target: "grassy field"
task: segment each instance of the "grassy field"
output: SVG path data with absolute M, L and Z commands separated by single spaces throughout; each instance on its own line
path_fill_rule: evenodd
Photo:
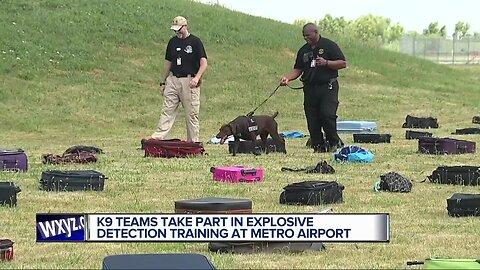
M 455 258 L 477 258 L 480 239 L 480 220 L 476 218 L 452 218 L 447 216 L 446 199 L 454 192 L 480 193 L 478 187 L 436 185 L 422 181 L 439 165 L 480 165 L 480 155 L 431 156 L 416 153 L 417 141 L 404 140 L 405 132 L 401 127 L 407 114 L 438 117 L 440 128 L 432 131 L 436 136 L 448 136 L 480 142 L 479 135 L 450 135 L 457 128 L 472 127 L 471 116 L 480 114 L 479 68 L 470 66 L 449 67 L 360 44 L 354 40 L 325 34 L 339 43 L 348 60 L 348 69 L 341 71 L 339 119 L 376 121 L 381 133 L 389 133 L 393 135 L 391 144 L 361 145 L 375 153 L 375 162 L 371 164 L 333 163 L 331 154 L 315 154 L 305 147 L 305 139 L 287 139 L 287 154 L 229 156 L 227 146 L 205 144 L 208 155 L 189 159 L 166 159 L 144 158 L 139 141 L 153 132 L 159 118 L 162 100 L 157 87 L 162 70 L 165 45 L 172 33 L 169 29 L 171 18 L 181 14 L 189 19 L 191 32 L 203 38 L 209 59 L 209 66 L 202 89 L 201 122 L 201 141 L 206 142 L 216 133 L 221 124 L 250 111 L 263 101 L 278 84 L 280 76 L 290 70 L 297 50 L 304 42 L 299 27 L 234 12 L 218 6 L 210 6 L 182 0 L 78 1 L 56 0 L 1 0 L 0 5 L 0 79 L 0 126 L 1 148 L 24 148 L 28 154 L 30 169 L 27 173 L 0 172 L 0 179 L 16 182 L 21 188 L 18 208 L 0 207 L 0 237 L 15 240 L 16 260 L 0 264 L 0 268 L 85 268 L 100 268 L 104 256 L 125 253 L 164 253 L 181 252 L 206 254 L 218 269 L 339 268 L 406 268 L 406 261 L 432 257 Z M 117 212 L 174 213 L 174 200 L 211 196 L 252 199 L 254 212 L 287 213 L 320 211 L 324 206 L 285 206 L 277 202 L 284 185 L 308 179 L 336 180 L 345 186 L 343 204 L 326 206 L 339 213 L 369 213 L 386 212 L 391 214 L 391 243 L 326 243 L 327 251 L 317 253 L 236 255 L 208 253 L 207 243 L 65 243 L 47 244 L 35 243 L 35 213 Z M 53 169 L 94 169 L 108 175 L 105 192 L 47 193 L 37 189 L 42 170 Z M 270 114 L 277 110 L 280 131 L 307 131 L 302 103 L 302 92 L 281 88 L 256 114 Z M 209 167 L 222 165 L 262 166 L 266 172 L 265 183 L 251 185 L 214 183 Z M 43 153 L 61 154 L 66 148 L 77 144 L 95 145 L 105 150 L 97 163 L 90 165 L 43 165 L 40 158 Z M 373 184 L 380 174 L 395 170 L 415 182 L 412 192 L 407 194 L 374 193 Z M 314 164 L 325 159 L 337 170 L 335 175 L 308 175 L 281 172 L 280 167 L 303 167 Z M 186 138 L 182 110 L 170 136 Z M 345 143 L 353 144 L 352 134 L 340 134 Z

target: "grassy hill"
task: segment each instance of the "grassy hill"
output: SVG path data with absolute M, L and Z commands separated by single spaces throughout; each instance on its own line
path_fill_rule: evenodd
M 0 4 L 0 79 L 0 116 L 2 148 L 23 148 L 28 152 L 31 169 L 26 173 L 0 173 L 0 179 L 16 181 L 22 188 L 17 209 L 0 208 L 0 237 L 15 239 L 17 259 L 12 263 L 2 264 L 0 268 L 99 268 L 105 255 L 124 253 L 195 252 L 206 254 L 218 268 L 395 268 L 404 267 L 407 260 L 431 257 L 478 257 L 480 230 L 477 218 L 452 219 L 447 216 L 445 200 L 454 192 L 478 193 L 478 187 L 439 186 L 420 182 L 439 165 L 480 165 L 479 154 L 452 156 L 424 156 L 416 153 L 416 141 L 406 141 L 401 126 L 407 114 L 438 117 L 441 128 L 433 131 L 436 136 L 449 136 L 454 129 L 472 126 L 471 117 L 480 113 L 479 68 L 443 66 L 361 44 L 357 41 L 327 33 L 321 33 L 337 41 L 347 57 L 348 68 L 340 72 L 340 119 L 376 121 L 380 132 L 393 134 L 392 143 L 387 145 L 362 145 L 376 154 L 375 163 L 367 165 L 332 163 L 337 173 L 333 177 L 321 175 L 313 178 L 336 180 L 345 185 L 344 204 L 333 206 L 335 212 L 391 212 L 391 242 L 386 244 L 327 244 L 328 251 L 320 253 L 235 256 L 207 253 L 206 244 L 177 243 L 173 244 L 36 244 L 33 227 L 36 212 L 173 212 L 174 200 L 208 196 L 251 198 L 256 212 L 315 212 L 321 207 L 289 207 L 278 204 L 278 197 L 284 185 L 313 177 L 280 172 L 281 166 L 304 167 L 324 159 L 331 163 L 331 154 L 314 154 L 304 146 L 305 139 L 287 140 L 288 154 L 231 157 L 225 146 L 206 145 L 208 156 L 194 159 L 170 160 L 145 158 L 138 148 L 140 139 L 152 133 L 158 121 L 162 100 L 157 87 L 162 70 L 166 43 L 173 33 L 169 30 L 171 19 L 178 14 L 189 18 L 189 30 L 204 41 L 209 59 L 209 66 L 202 89 L 201 122 L 201 139 L 204 143 L 216 134 L 221 124 L 250 111 L 263 101 L 278 84 L 280 76 L 290 70 L 297 50 L 304 43 L 300 27 L 230 11 L 219 6 L 211 6 L 183 0 L 144 0 L 118 1 L 2 0 Z M 89 168 L 101 171 L 109 177 L 105 193 L 46 193 L 38 190 L 38 180 L 42 171 L 54 168 L 74 169 Z M 256 114 L 269 114 L 279 110 L 278 122 L 281 131 L 307 131 L 302 103 L 302 92 L 281 88 Z M 236 164 L 265 167 L 265 183 L 258 185 L 230 185 L 213 183 L 208 169 L 212 166 Z M 40 157 L 44 153 L 61 153 L 68 147 L 77 144 L 92 144 L 103 148 L 106 152 L 95 165 L 63 166 L 42 165 Z M 394 170 L 415 181 L 413 193 L 405 194 L 377 194 L 372 191 L 373 183 L 380 174 Z M 180 112 L 171 137 L 186 137 L 183 116 Z M 457 137 L 480 142 L 479 136 L 466 135 Z M 346 143 L 354 142 L 350 134 L 340 134 Z

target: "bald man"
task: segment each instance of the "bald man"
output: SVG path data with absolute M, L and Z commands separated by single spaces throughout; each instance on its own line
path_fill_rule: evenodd
M 343 143 L 338 135 L 336 126 L 337 112 L 339 102 L 338 99 L 339 85 L 337 79 L 339 70 L 346 67 L 346 62 L 345 57 L 338 45 L 331 40 L 321 36 L 317 26 L 312 23 L 308 23 L 303 26 L 302 33 L 306 43 L 299 49 L 293 69 L 288 73 L 280 78 L 280 84 L 284 86 L 301 76 L 301 80 L 304 84 L 303 88 L 304 94 L 304 109 L 311 142 L 314 152 L 333 152 L 338 148 L 343 146 Z

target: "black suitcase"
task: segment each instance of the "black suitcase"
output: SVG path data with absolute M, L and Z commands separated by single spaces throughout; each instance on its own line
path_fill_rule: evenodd
M 447 205 L 448 215 L 456 217 L 463 216 L 480 216 L 480 194 L 472 194 L 458 193 L 454 193 L 451 197 L 447 199 Z
M 0 182 L 0 205 L 15 206 L 17 205 L 17 194 L 22 190 L 13 182 Z
M 101 173 L 93 170 L 77 170 L 67 171 L 53 170 L 49 170 L 42 173 L 40 181 L 40 189 L 47 191 L 86 191 L 90 190 L 95 191 L 103 191 L 105 181 L 107 177 Z
M 472 123 L 479 124 L 480 124 L 480 116 L 473 116 L 472 121 Z
M 354 134 L 353 135 L 353 139 L 355 143 L 390 143 L 391 134 L 374 134 L 360 133 L 356 133 Z
M 202 214 L 210 214 L 229 213 L 233 214 L 248 213 L 252 213 L 252 201 L 248 199 L 218 198 L 220 197 L 210 197 L 206 198 L 202 198 L 187 200 L 183 200 L 175 201 L 175 213 Z
M 454 132 L 451 133 L 453 134 L 461 135 L 474 134 L 480 134 L 480 128 L 465 128 L 461 129 L 456 129 L 456 131 Z
M 326 249 L 322 242 L 318 242 L 211 242 L 208 246 L 209 251 L 213 252 L 224 253 L 242 254 L 265 253 L 273 253 L 278 252 L 283 253 L 288 252 L 295 253 L 302 252 L 308 250 L 317 251 L 321 251 Z
M 288 185 L 283 188 L 285 190 L 281 193 L 279 202 L 282 204 L 312 205 L 339 203 L 343 202 L 343 194 L 344 186 L 334 181 L 302 181 L 304 182 L 293 183 Z
M 480 186 L 480 167 L 476 166 L 440 166 L 432 172 L 432 175 L 428 176 L 429 181 L 433 183 L 446 184 L 458 185 L 473 186 Z
M 207 257 L 201 254 L 192 253 L 188 254 L 130 254 L 114 255 L 108 256 L 103 259 L 102 268 L 103 270 L 112 269 L 165 269 L 215 269 L 214 265 L 210 261 Z
M 421 137 L 432 137 L 433 135 L 433 133 L 427 132 L 415 131 L 411 130 L 407 130 L 406 133 L 406 139 L 408 140 L 417 139 Z
M 261 140 L 257 140 L 255 143 L 251 141 L 239 141 L 239 144 L 237 153 L 245 153 L 250 154 L 254 152 L 256 148 L 260 149 L 265 152 L 265 148 L 264 148 Z M 286 153 L 286 150 L 285 145 L 280 143 L 276 141 L 271 138 L 267 138 L 267 146 L 269 150 L 270 154 L 272 152 L 277 152 Z M 228 145 L 229 149 L 229 153 L 233 153 L 234 141 L 229 141 Z

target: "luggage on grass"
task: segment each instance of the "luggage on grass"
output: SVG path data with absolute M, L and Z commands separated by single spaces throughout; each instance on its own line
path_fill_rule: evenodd
M 428 180 L 433 183 L 444 184 L 458 185 L 473 186 L 480 186 L 480 167 L 476 166 L 439 166 L 434 170 L 430 176 L 426 176 Z
M 308 174 L 313 173 L 331 174 L 335 174 L 335 169 L 324 160 L 322 162 L 318 162 L 317 165 L 313 166 L 308 166 L 304 168 L 293 168 L 283 167 L 282 166 L 281 171 L 304 172 Z
M 447 207 L 448 215 L 456 217 L 467 216 L 480 216 L 480 194 L 454 193 L 451 197 L 447 199 Z
M 166 253 L 164 254 L 131 254 L 111 255 L 104 258 L 102 264 L 102 269 L 107 270 L 146 269 L 157 269 L 161 270 L 166 269 L 183 269 L 187 270 L 194 269 L 214 270 L 215 268 L 211 261 L 204 255 L 193 253 L 177 254 Z
M 315 181 L 306 181 L 295 183 L 289 184 L 283 188 L 285 190 L 280 194 L 280 198 L 279 200 L 281 204 L 312 205 L 328 204 L 337 203 L 343 203 L 343 194 L 344 186 L 340 184 L 335 181 Z
M 255 182 L 262 182 L 264 178 L 263 168 L 248 167 L 242 166 L 221 166 L 219 167 L 211 167 L 210 172 L 213 173 L 213 179 L 217 181 L 224 182 L 229 182 L 233 183 L 244 182 L 250 183 Z
M 0 239 L 0 261 L 9 261 L 13 260 L 14 256 L 14 249 L 13 245 L 14 243 L 12 240 L 8 239 Z
M 476 143 L 471 141 L 463 140 L 448 138 L 440 138 L 420 137 L 418 141 L 418 152 L 426 154 L 434 154 L 438 155 L 449 154 L 454 154 L 475 153 L 476 149 Z
M 407 115 L 406 118 L 405 122 L 402 126 L 402 128 L 438 128 L 439 126 L 437 119 L 438 118 L 430 117 L 417 117 L 409 115 Z
M 234 214 L 247 213 L 252 213 L 252 201 L 248 199 L 221 198 L 221 197 L 208 197 L 204 198 L 201 198 L 185 200 L 181 200 L 175 201 L 175 213 L 202 214 L 209 214 L 230 213 Z
M 17 195 L 21 190 L 19 186 L 18 186 L 13 182 L 0 182 L 0 205 L 12 206 L 16 206 L 17 204 Z
M 266 150 L 261 140 L 256 140 L 255 142 L 243 140 L 238 142 L 238 151 L 235 153 L 248 153 L 246 154 L 254 153 L 256 149 L 258 149 L 262 151 Z M 271 138 L 267 138 L 267 149 L 268 147 L 270 153 L 273 152 L 277 152 L 286 153 L 286 149 L 285 144 L 279 142 Z M 229 141 L 228 144 L 229 153 L 233 153 L 234 143 L 236 142 L 232 141 Z
M 0 149 L 0 170 L 11 171 L 27 171 L 28 169 L 28 159 L 26 154 L 24 150 L 22 149 Z
M 208 246 L 209 251 L 223 253 L 243 254 L 262 253 L 271 253 L 280 252 L 287 253 L 285 252 L 296 253 L 306 251 L 306 250 L 321 251 L 326 249 L 324 245 L 320 242 L 210 242 Z
M 380 181 L 378 181 L 375 185 L 375 191 L 380 191 L 397 192 L 406 193 L 411 191 L 413 185 L 411 181 L 403 176 L 396 172 L 389 172 L 380 176 Z
M 370 133 L 376 130 L 377 126 L 376 122 L 370 121 L 337 121 L 336 126 L 337 124 L 337 132 L 342 133 L 342 132 L 347 133 L 351 132 L 356 133 Z
M 421 137 L 432 137 L 433 135 L 432 133 L 428 132 L 416 131 L 410 130 L 406 130 L 406 136 L 405 136 L 407 140 L 417 139 Z
M 64 171 L 58 170 L 50 170 L 42 172 L 40 183 L 40 189 L 47 191 L 103 191 L 104 187 L 105 181 L 107 177 L 101 173 L 97 171 L 91 170 L 68 170 Z
M 480 116 L 473 116 L 472 121 L 472 123 L 479 124 L 480 124 Z
M 83 152 L 64 153 L 62 156 L 49 153 L 43 154 L 42 157 L 42 163 L 45 164 L 58 164 L 77 163 L 81 164 L 86 163 L 93 163 L 97 161 L 97 158 L 96 154 L 82 151 Z
M 465 128 L 461 129 L 456 129 L 456 131 L 454 132 L 451 133 L 453 134 L 461 135 L 474 134 L 480 134 L 480 128 Z
M 376 134 L 360 133 L 356 133 L 354 134 L 353 135 L 353 139 L 355 143 L 390 143 L 391 134 Z
M 143 141 L 143 146 L 145 153 L 145 157 L 151 157 L 174 158 L 182 158 L 194 156 L 199 155 L 203 155 L 205 151 L 202 142 L 195 142 L 183 141 L 179 139 L 161 140 L 151 138 Z

